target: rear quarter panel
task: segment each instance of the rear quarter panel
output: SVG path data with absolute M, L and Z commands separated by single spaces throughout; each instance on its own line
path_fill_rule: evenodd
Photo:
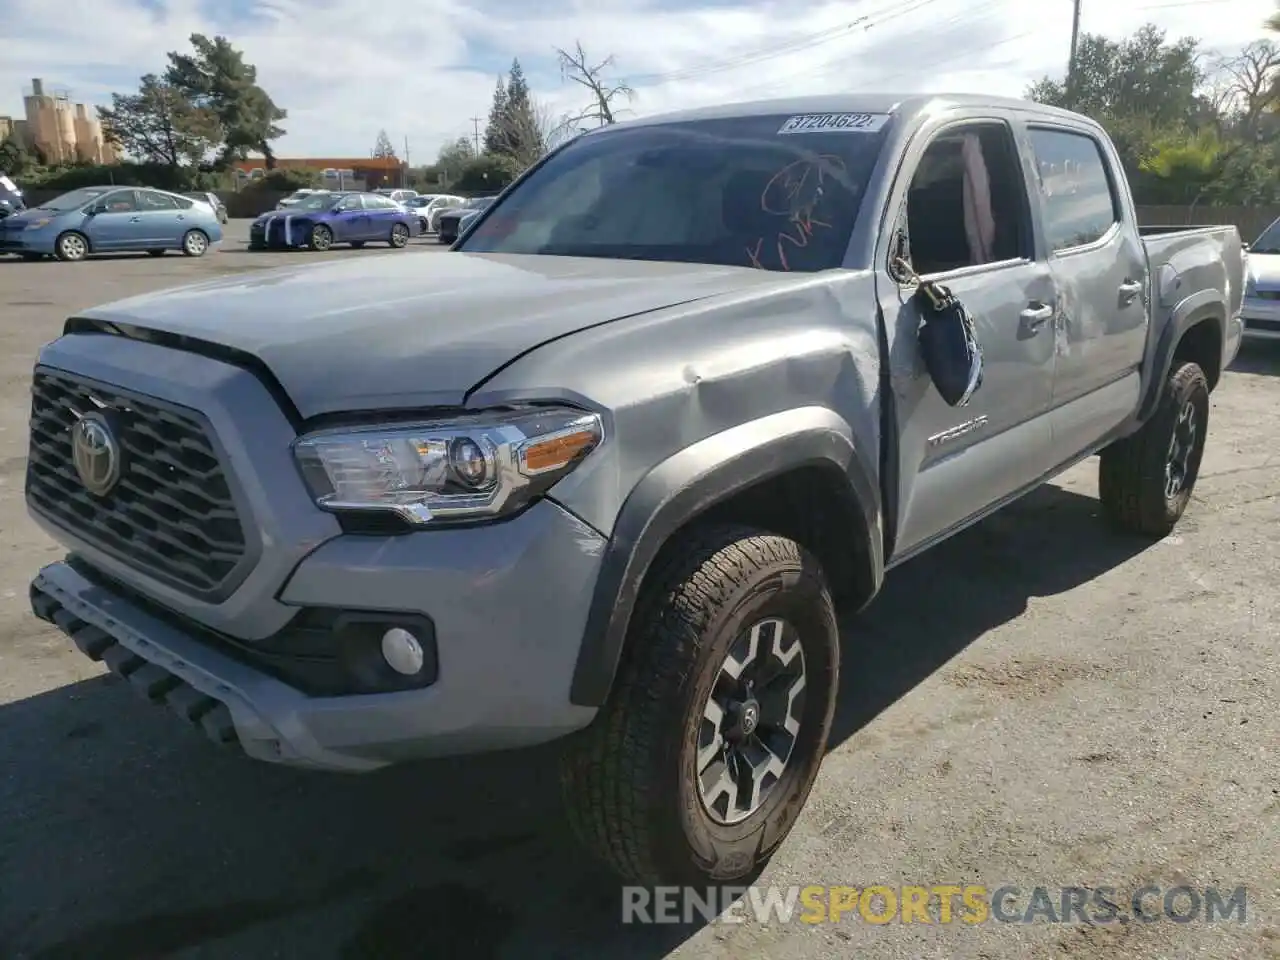
M 1203 319 L 1210 318 L 1221 325 L 1222 351 L 1217 370 L 1207 371 L 1212 383 L 1235 356 L 1240 342 L 1239 317 L 1244 297 L 1246 263 L 1241 239 L 1235 226 L 1195 227 L 1185 231 L 1143 236 L 1152 275 L 1152 319 L 1156 332 L 1156 355 L 1161 360 L 1162 344 L 1176 343 L 1186 329 Z

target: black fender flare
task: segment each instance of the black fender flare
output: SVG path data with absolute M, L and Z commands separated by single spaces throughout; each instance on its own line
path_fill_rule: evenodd
M 1204 321 L 1216 324 L 1220 342 L 1225 344 L 1227 306 L 1220 293 L 1215 290 L 1204 290 L 1192 295 L 1179 303 L 1171 312 L 1169 321 L 1161 330 L 1151 354 L 1151 362 L 1136 420 L 1143 424 L 1153 415 L 1160 398 L 1161 388 L 1170 371 L 1177 348 L 1187 331 Z M 1219 356 L 1218 361 L 1221 366 L 1223 358 Z
M 870 465 L 878 461 L 873 451 L 858 452 L 848 423 L 825 407 L 806 407 L 771 415 L 711 436 L 675 454 L 646 473 L 624 501 L 605 548 L 570 689 L 570 701 L 576 705 L 599 707 L 605 702 L 613 683 L 640 586 L 660 549 L 675 532 L 712 507 L 758 483 L 800 468 L 818 465 L 838 467 L 847 478 L 865 524 L 867 576 L 874 589 L 879 589 L 884 569 L 881 497 Z

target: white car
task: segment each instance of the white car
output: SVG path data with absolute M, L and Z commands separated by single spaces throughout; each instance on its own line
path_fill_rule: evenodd
M 321 189 L 301 188 L 278 202 L 276 209 L 281 210 L 287 209 L 297 204 L 308 197 L 319 194 L 328 194 L 332 191 L 325 189 Z
M 418 215 L 424 232 L 434 231 L 436 226 L 435 219 L 440 211 L 461 201 L 452 195 L 429 194 L 420 194 L 403 203 L 407 208 Z
M 428 221 L 427 228 L 428 232 L 437 232 L 439 217 L 447 210 L 463 207 L 467 202 L 466 198 L 454 195 L 433 195 L 433 204 L 428 208 Z
M 1280 218 L 1268 226 L 1248 248 L 1246 255 L 1246 283 L 1241 313 L 1244 326 L 1244 336 L 1253 339 L 1280 339 Z
M 381 188 L 374 191 L 375 193 L 388 198 L 401 205 L 405 205 L 411 200 L 419 195 L 416 190 L 399 188 Z

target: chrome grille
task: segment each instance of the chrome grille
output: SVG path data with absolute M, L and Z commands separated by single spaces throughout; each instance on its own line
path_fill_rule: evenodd
M 225 473 L 203 421 L 190 411 L 38 369 L 33 381 L 26 497 L 34 509 L 87 542 L 159 580 L 198 595 L 210 595 L 229 588 L 248 551 L 244 532 Z M 116 420 L 116 440 L 121 450 L 122 472 L 117 485 L 101 498 L 87 492 L 73 463 L 71 431 L 79 415 L 100 408 L 110 409 Z

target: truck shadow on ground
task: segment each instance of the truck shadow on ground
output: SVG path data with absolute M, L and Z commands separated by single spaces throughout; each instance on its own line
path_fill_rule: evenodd
M 0 709 L 0 766 L 12 772 L 0 781 L 0 859 L 12 884 L 0 900 L 0 944 L 29 960 L 142 960 L 164 956 L 353 958 L 630 957 L 647 960 L 664 956 L 697 931 L 693 926 L 622 926 L 620 885 L 573 846 L 558 809 L 555 748 L 419 765 L 358 778 L 312 774 L 260 765 L 220 752 L 108 679 L 96 678 Z M 1095 498 L 1046 487 L 891 574 L 880 597 L 848 627 L 843 686 L 833 739 L 836 748 L 983 633 L 1021 615 L 1030 597 L 1063 593 L 1135 556 L 1146 543 L 1107 532 Z

